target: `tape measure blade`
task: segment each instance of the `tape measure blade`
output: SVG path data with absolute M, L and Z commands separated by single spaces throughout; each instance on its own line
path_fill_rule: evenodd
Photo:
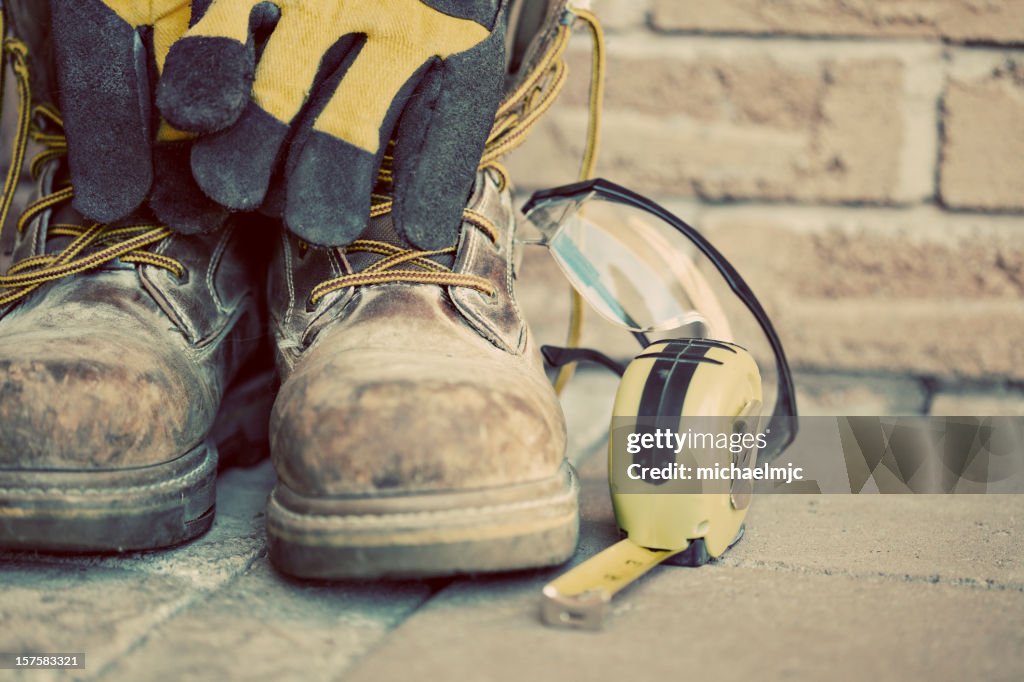
M 589 629 L 596 629 L 600 627 L 606 607 L 614 595 L 662 562 L 683 550 L 652 550 L 637 545 L 627 538 L 601 552 L 575 567 L 545 586 L 543 593 L 542 616 L 545 622 L 551 625 Z

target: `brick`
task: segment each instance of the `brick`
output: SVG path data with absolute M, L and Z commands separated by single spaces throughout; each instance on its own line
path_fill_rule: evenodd
M 940 187 L 943 202 L 951 207 L 991 210 L 1024 211 L 1024 120 L 1024 58 L 1019 53 L 961 52 L 957 53 L 949 82 L 943 101 L 945 115 Z
M 867 297 L 886 300 L 996 299 L 1011 302 L 1024 297 L 1024 218 L 947 213 L 928 206 L 908 210 L 751 206 L 712 208 L 702 213 L 701 228 L 761 291 L 800 293 L 802 297 L 840 300 Z
M 1024 378 L 1024 355 L 1019 343 L 1019 330 L 1024 323 L 1024 218 L 947 213 L 932 207 L 892 209 L 755 206 L 694 208 L 688 204 L 670 203 L 670 208 L 699 227 L 739 270 L 771 314 L 794 367 L 828 372 L 885 373 L 1000 380 Z M 525 312 L 542 343 L 563 344 L 568 307 L 562 275 L 539 248 L 527 257 L 517 286 Z M 629 359 L 637 352 L 632 338 L 590 314 L 583 342 L 616 357 Z M 826 411 L 885 407 L 882 413 L 919 411 L 922 405 L 908 392 L 895 403 L 881 402 L 871 389 L 859 395 L 840 393 L 819 406 Z M 736 339 L 750 346 L 752 328 L 740 326 Z
M 650 0 L 592 0 L 591 9 L 599 18 L 605 31 L 612 32 L 642 27 L 647 23 L 650 6 Z
M 749 207 L 707 209 L 699 224 L 741 272 L 772 315 L 794 366 L 829 371 L 876 372 L 995 379 L 1024 378 L 1024 351 L 1018 342 L 1024 319 L 1024 224 L 1020 218 L 949 214 L 927 207 L 910 210 Z
M 832 373 L 797 373 L 794 377 L 797 393 L 798 408 L 801 416 L 841 416 L 914 415 L 923 413 L 927 394 L 921 383 L 909 378 L 902 378 L 848 375 Z
M 1014 44 L 1024 42 L 1024 2 L 1019 0 L 719 0 L 713 3 L 698 0 L 655 0 L 652 9 L 652 22 L 657 29 L 726 33 L 878 37 L 907 37 L 940 38 L 961 42 L 977 42 Z
M 935 395 L 930 406 L 930 414 L 942 416 L 1024 416 L 1024 392 L 1001 389 L 985 392 L 973 390 L 961 391 L 942 391 Z
M 827 372 L 888 373 L 999 380 L 1024 378 L 1019 332 L 1024 322 L 1024 219 L 1016 217 L 951 214 L 927 206 L 909 210 L 760 206 L 690 208 L 683 204 L 670 204 L 670 208 L 699 227 L 739 270 L 771 314 L 794 367 Z M 562 276 L 540 249 L 527 258 L 517 287 L 528 317 L 543 342 L 563 344 L 568 307 Z M 919 411 L 914 392 L 900 394 L 895 403 L 886 403 L 874 389 L 859 389 L 851 394 L 834 386 L 836 396 L 821 395 L 823 411 L 885 408 L 882 413 Z M 584 342 L 622 359 L 636 354 L 633 339 L 590 314 Z M 750 345 L 750 326 L 737 329 L 737 339 Z
M 699 197 L 707 200 L 756 199 L 847 203 L 904 204 L 928 199 L 934 195 L 937 119 L 936 104 L 941 88 L 940 49 L 925 45 L 869 45 L 854 43 L 761 42 L 697 37 L 654 37 L 629 34 L 609 38 L 609 72 L 599 173 L 644 193 Z M 570 61 L 570 87 L 512 164 L 513 177 L 531 187 L 574 176 L 585 141 L 586 53 L 573 51 Z
M 1024 309 L 1019 302 L 976 302 L 968 300 L 923 303 L 918 301 L 884 302 L 869 299 L 847 300 L 840 305 L 827 301 L 795 301 L 775 317 L 777 325 L 783 329 L 783 340 L 796 357 L 798 366 L 835 370 L 885 372 L 955 378 L 975 378 L 998 381 L 1024 379 L 1024 348 L 1020 344 L 1020 329 L 1024 327 Z

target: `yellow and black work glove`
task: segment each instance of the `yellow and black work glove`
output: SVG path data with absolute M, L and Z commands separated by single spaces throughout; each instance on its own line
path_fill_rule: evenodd
M 192 9 L 200 9 L 208 0 L 75 0 L 37 0 L 50 3 L 59 97 L 68 143 L 68 163 L 74 187 L 74 207 L 86 217 L 104 223 L 114 222 L 140 209 L 148 197 L 150 206 L 161 220 L 182 232 L 210 231 L 220 226 L 227 215 L 227 209 L 206 197 L 196 186 L 189 169 L 191 135 L 175 130 L 160 120 L 155 104 L 155 85 L 170 46 L 188 30 Z
M 284 187 L 279 209 L 289 229 L 310 243 L 337 246 L 350 242 L 366 227 L 376 176 L 389 141 L 393 139 L 393 213 L 397 229 L 412 243 L 424 249 L 441 248 L 457 240 L 460 217 L 499 102 L 504 74 L 505 0 L 212 0 L 202 13 L 194 11 L 191 28 L 170 48 L 158 88 L 157 104 L 164 117 L 176 128 L 201 134 L 191 150 L 193 176 L 206 194 L 231 209 L 254 209 L 263 205 L 271 185 Z

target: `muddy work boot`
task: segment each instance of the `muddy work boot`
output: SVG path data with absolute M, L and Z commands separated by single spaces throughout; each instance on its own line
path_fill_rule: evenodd
M 261 318 L 237 232 L 230 228 L 220 237 L 166 237 L 146 250 L 139 249 L 96 269 L 40 286 L 20 300 L 0 306 L 0 547 L 45 550 L 90 551 L 149 549 L 177 544 L 202 534 L 213 521 L 218 454 L 209 436 L 219 412 L 236 417 L 240 411 L 260 416 L 258 404 L 232 404 L 231 393 L 260 397 L 254 386 L 270 387 L 259 373 L 241 371 L 259 347 Z M 32 257 L 28 249 L 33 242 L 45 247 L 61 237 L 46 239 L 55 226 L 43 215 L 34 221 L 19 244 L 16 264 Z M 239 447 L 239 433 L 228 432 L 222 438 Z M 157 256 L 153 265 L 141 260 L 147 252 Z M 40 248 L 37 256 L 53 257 Z
M 126 551 L 175 545 L 204 533 L 213 522 L 218 453 L 210 434 L 219 413 L 236 427 L 220 430 L 220 441 L 233 444 L 241 458 L 252 457 L 246 422 L 267 418 L 271 385 L 258 368 L 262 319 L 251 261 L 236 225 L 219 234 L 180 238 L 157 227 L 89 228 L 58 225 L 46 210 L 31 220 L 18 242 L 11 274 L 0 280 L 4 287 L 23 274 L 28 279 L 60 267 L 57 261 L 72 248 L 69 242 L 92 238 L 90 245 L 67 262 L 106 257 L 114 249 L 123 249 L 130 239 L 151 242 L 83 272 L 40 284 L 0 289 L 7 302 L 0 306 L 0 547 L 60 551 Z M 18 267 L 34 260 L 47 264 L 37 270 Z M 43 193 L 50 195 L 51 174 L 42 177 Z
M 265 325 L 261 292 L 265 262 L 246 245 L 257 242 L 248 226 L 232 225 L 217 234 L 183 237 L 141 216 L 114 226 L 82 223 L 68 206 L 74 193 L 66 173 L 64 137 L 59 114 L 52 105 L 35 103 L 32 129 L 22 128 L 15 143 L 23 146 L 29 134 L 46 147 L 34 165 L 40 198 L 30 204 L 20 222 L 11 267 L 0 279 L 0 548 L 57 551 L 130 551 L 175 545 L 203 533 L 213 523 L 218 453 L 212 432 L 220 414 L 218 438 L 248 456 L 245 445 L 253 434 L 242 430 L 268 418 L 270 394 L 266 372 L 259 370 Z M 27 72 L 15 53 L 24 107 L 30 106 Z
M 280 480 L 269 501 L 267 523 L 270 559 L 285 574 L 318 578 L 435 576 L 553 565 L 565 561 L 575 550 L 578 529 L 577 480 L 565 457 L 565 419 L 513 294 L 514 214 L 496 172 L 481 171 L 465 214 L 458 246 L 436 252 L 416 252 L 400 241 L 388 215 L 373 219 L 365 235 L 345 249 L 311 249 L 284 232 L 271 273 L 270 310 L 283 382 L 271 418 L 271 455 Z
M 255 448 L 247 423 L 267 418 L 271 385 L 258 367 L 262 323 L 254 277 L 237 228 L 232 225 L 219 235 L 190 237 L 166 236 L 87 271 L 33 287 L 0 289 L 7 298 L 24 291 L 24 296 L 0 306 L 0 547 L 60 551 L 124 551 L 171 546 L 203 534 L 213 522 L 218 454 L 211 432 L 218 417 L 234 427 L 218 429 L 219 441 L 235 446 L 239 458 L 250 458 Z M 58 226 L 45 212 L 33 219 L 19 241 L 10 279 L 33 269 L 18 266 L 39 257 L 50 263 L 87 229 Z M 128 239 L 106 227 L 72 263 L 122 246 Z M 43 176 L 44 193 L 51 178 Z

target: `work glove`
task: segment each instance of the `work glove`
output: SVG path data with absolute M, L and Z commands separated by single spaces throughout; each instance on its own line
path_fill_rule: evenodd
M 504 74 L 505 26 L 503 0 L 231 0 L 213 0 L 201 15 L 195 12 L 191 28 L 170 49 L 157 92 L 157 107 L 174 127 L 202 134 L 191 150 L 192 175 L 207 195 L 231 209 L 250 210 L 262 206 L 273 181 L 283 183 L 282 214 L 288 229 L 315 245 L 344 245 L 365 229 L 381 159 L 393 139 L 393 214 L 397 230 L 412 243 L 424 249 L 447 247 L 457 240 L 461 216 L 499 102 Z
M 286 225 L 313 244 L 345 245 L 365 228 L 374 186 L 385 150 L 391 148 L 395 228 L 421 249 L 448 246 L 457 238 L 461 215 L 500 98 L 504 69 L 505 0 L 196 0 L 52 0 L 62 104 L 69 141 L 69 164 L 76 189 L 75 207 L 89 218 L 108 223 L 136 210 L 151 189 L 150 206 L 170 226 L 187 233 L 217 228 L 225 215 L 220 206 L 247 211 L 263 206 L 273 180 Z M 152 106 L 154 90 L 164 122 Z M 194 142 L 184 132 L 201 134 Z
M 60 105 L 68 144 L 68 163 L 75 193 L 73 207 L 87 218 L 103 223 L 114 222 L 138 210 L 146 199 L 162 221 L 182 232 L 210 231 L 220 226 L 228 211 L 205 196 L 194 182 L 189 169 L 191 135 L 175 130 L 160 120 L 154 105 L 155 83 L 170 47 L 188 28 L 191 11 L 189 0 L 49 0 Z

